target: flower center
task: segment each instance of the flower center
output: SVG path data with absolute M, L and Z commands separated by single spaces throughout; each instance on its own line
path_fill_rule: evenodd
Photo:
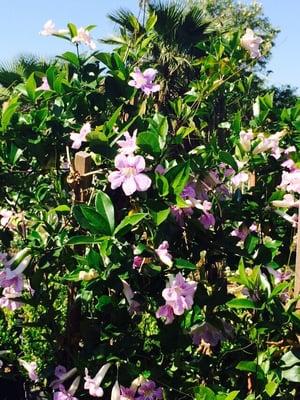
M 122 172 L 124 176 L 129 177 L 136 175 L 136 171 L 134 167 L 127 167 L 123 168 Z

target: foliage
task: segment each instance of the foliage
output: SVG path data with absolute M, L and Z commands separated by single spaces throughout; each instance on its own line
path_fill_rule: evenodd
M 57 31 L 48 22 L 48 33 L 69 41 L 74 50 L 63 54 L 42 73 L 38 68 L 10 88 L 9 98 L 2 102 L 0 137 L 0 238 L 1 242 L 0 357 L 4 364 L 0 372 L 5 380 L 23 378 L 28 392 L 41 392 L 50 399 L 54 389 L 56 399 L 73 398 L 88 399 L 101 383 L 105 398 L 120 399 L 117 381 L 133 392 L 132 399 L 245 399 L 296 398 L 300 379 L 298 346 L 299 320 L 293 290 L 293 270 L 295 262 L 295 199 L 286 198 L 286 193 L 296 197 L 300 191 L 291 174 L 298 173 L 300 138 L 300 102 L 283 106 L 282 98 L 272 92 L 258 94 L 261 88 L 254 70 L 257 63 L 240 44 L 247 25 L 209 33 L 205 18 L 194 6 L 179 14 L 180 6 L 151 3 L 144 24 L 131 14 L 120 12 L 112 18 L 123 26 L 116 50 L 106 53 L 95 50 L 90 34 L 92 26 L 83 29 L 69 23 L 67 30 Z M 91 180 L 86 188 L 74 168 L 75 155 L 80 148 L 91 156 L 93 174 L 81 179 Z M 55 386 L 55 368 L 59 365 L 74 370 Z M 196 44 L 187 39 L 191 19 L 199 31 Z M 93 378 L 102 365 L 103 383 L 89 377 L 84 382 L 85 367 Z M 171 59 L 182 65 L 184 57 L 188 58 L 189 69 L 171 68 Z M 269 40 L 266 35 L 262 54 L 267 56 Z M 170 39 L 168 25 L 178 24 Z M 10 272 L 15 280 L 7 282 Z

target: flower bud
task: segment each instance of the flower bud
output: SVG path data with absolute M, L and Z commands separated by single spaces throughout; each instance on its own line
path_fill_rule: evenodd
M 116 380 L 114 385 L 112 389 L 111 398 L 111 400 L 120 400 L 120 389 L 119 385 L 118 380 Z

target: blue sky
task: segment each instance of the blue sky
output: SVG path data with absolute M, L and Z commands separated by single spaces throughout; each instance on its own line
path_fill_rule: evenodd
M 106 37 L 113 32 L 114 26 L 107 20 L 106 15 L 110 12 L 120 7 L 125 7 L 137 11 L 138 0 L 50 0 L 46 1 L 28 0 L 24 1 L 18 0 L 2 1 L 1 10 L 0 38 L 2 38 L 0 48 L 0 60 L 9 60 L 21 53 L 31 53 L 43 56 L 53 56 L 69 49 L 69 45 L 63 41 L 52 37 L 41 37 L 38 33 L 46 20 L 51 19 L 55 22 L 57 27 L 62 28 L 69 22 L 73 22 L 80 27 L 91 24 L 96 24 L 97 28 L 94 32 L 94 37 Z M 300 0 L 261 0 L 266 14 L 274 25 L 280 28 L 281 32 L 278 38 L 269 67 L 273 72 L 269 78 L 269 83 L 282 84 L 289 84 L 300 88 L 300 75 L 299 71 L 300 57 L 300 26 L 299 22 L 300 8 Z M 243 0 L 247 3 L 251 0 Z

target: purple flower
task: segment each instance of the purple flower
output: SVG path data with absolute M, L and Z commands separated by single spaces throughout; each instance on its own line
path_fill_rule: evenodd
M 0 263 L 5 264 L 7 261 L 7 253 L 4 253 L 0 252 Z
M 274 283 L 277 284 L 281 283 L 282 282 L 290 279 L 291 277 L 291 272 L 282 272 L 281 269 L 276 270 L 270 267 L 267 267 L 268 272 L 272 275 L 273 275 L 274 279 Z
M 158 164 L 155 169 L 154 172 L 160 175 L 164 175 L 166 171 L 166 170 L 163 165 L 159 164 Z
M 0 298 L 0 307 L 2 308 L 6 308 L 12 311 L 14 311 L 19 308 L 23 306 L 23 303 L 17 300 L 16 299 L 21 297 L 22 293 L 20 292 L 15 291 L 15 289 L 11 286 L 4 288 L 2 293 L 3 297 Z
M 135 68 L 133 73 L 129 75 L 134 79 L 128 82 L 129 86 L 135 87 L 137 89 L 141 89 L 147 96 L 148 94 L 156 92 L 160 90 L 160 85 L 158 84 L 154 84 L 153 81 L 155 79 L 157 72 L 155 69 L 149 68 L 142 72 L 139 68 Z
M 249 53 L 251 58 L 256 59 L 254 58 L 259 58 L 261 57 L 261 53 L 259 47 L 260 45 L 263 41 L 261 37 L 255 35 L 255 34 L 252 29 L 247 28 L 245 34 L 241 37 L 241 41 L 240 42 L 242 47 L 246 49 Z
M 295 162 L 291 159 L 289 159 L 285 161 L 280 165 L 283 167 L 289 170 L 289 171 L 293 171 L 297 169 Z
M 183 207 L 183 208 L 173 205 L 175 206 L 171 206 L 171 213 L 180 227 L 183 227 L 184 225 L 184 218 L 187 216 L 191 216 L 193 213 L 193 211 L 191 207 Z
M 187 184 L 189 185 L 186 185 L 181 194 L 181 196 L 183 199 L 190 198 L 196 198 L 196 192 L 192 184 Z
M 47 77 L 43 77 L 42 79 L 42 83 L 39 87 L 38 86 L 36 90 L 40 90 L 47 91 L 51 90 L 51 89 L 48 82 Z
M 37 363 L 33 361 L 32 362 L 28 362 L 24 360 L 20 359 L 19 358 L 19 362 L 22 367 L 28 372 L 28 375 L 31 380 L 35 382 L 38 381 L 38 376 L 36 372 L 37 367 Z
M 90 123 L 85 123 L 82 127 L 79 133 L 71 132 L 70 135 L 70 139 L 73 141 L 72 148 L 77 150 L 78 149 L 81 147 L 82 143 L 82 142 L 86 142 L 86 138 L 89 132 L 90 134 L 91 130 L 91 126 Z
M 224 338 L 221 331 L 209 323 L 207 322 L 206 322 L 201 325 L 195 326 L 192 330 L 192 335 L 193 343 L 198 346 L 200 345 L 202 340 L 204 340 L 204 341 L 212 346 L 217 346 L 220 341 L 224 339 Z
M 151 185 L 151 179 L 146 175 L 142 173 L 145 169 L 145 159 L 141 156 L 126 156 L 122 154 L 118 154 L 115 159 L 115 166 L 118 171 L 114 171 L 110 173 L 107 180 L 111 183 L 111 187 L 113 190 L 121 186 L 126 196 L 130 196 L 132 194 L 136 191 L 146 191 Z
M 63 388 L 65 387 L 61 384 L 76 374 L 77 370 L 77 368 L 74 368 L 68 371 L 62 366 L 60 365 L 56 367 L 55 371 L 55 375 L 57 378 L 50 383 L 50 387 L 54 389 L 54 390 Z M 75 381 L 72 383 L 76 383 L 76 379 Z
M 159 307 L 156 313 L 156 317 L 165 319 L 165 324 L 171 324 L 174 320 L 174 316 L 173 307 L 167 304 L 164 305 Z
M 185 310 L 190 310 L 193 304 L 193 299 L 195 292 L 197 288 L 197 283 L 193 281 L 186 281 L 180 272 L 175 277 L 173 276 L 170 277 L 166 288 L 163 290 L 162 295 L 165 300 L 167 305 L 171 306 L 175 315 L 182 315 Z
M 24 275 L 22 274 L 16 275 L 9 269 L 11 268 L 5 267 L 0 273 L 0 287 L 4 288 L 8 287 L 12 287 L 15 291 L 20 292 L 23 290 L 24 284 Z
M 155 382 L 151 381 L 147 381 L 141 385 L 138 390 L 138 392 L 139 396 L 135 399 L 140 400 L 159 400 L 163 399 L 163 394 L 161 386 L 157 388 Z
M 169 245 L 168 241 L 163 241 L 155 251 L 161 262 L 171 268 L 173 264 L 172 257 L 170 253 L 168 252 L 169 246 Z
M 289 192 L 294 192 L 299 194 L 300 192 L 300 169 L 295 169 L 290 172 L 284 171 L 283 170 L 281 185 L 280 183 L 279 187 Z
M 57 388 L 59 390 L 57 391 L 53 394 L 53 400 L 78 400 L 78 398 L 73 396 L 78 388 L 80 379 L 80 377 L 77 377 L 73 382 L 68 390 L 65 389 L 64 385 L 60 384 Z
M 136 138 L 137 134 L 137 130 L 136 129 L 131 137 L 129 133 L 130 132 L 124 132 L 124 134 L 125 140 L 120 140 L 116 142 L 120 148 L 118 151 L 119 151 L 119 153 L 126 155 L 133 155 L 133 154 L 137 149 Z
M 215 222 L 215 218 L 213 214 L 206 212 L 199 218 L 200 223 L 202 224 L 205 229 L 209 229 L 209 228 L 214 226 L 216 221 Z
M 122 386 L 121 387 L 121 395 L 120 400 L 133 400 L 135 399 L 135 395 L 136 391 L 130 388 L 126 388 Z
M 58 378 L 60 379 L 65 373 L 66 375 L 67 370 L 64 366 L 60 365 L 58 365 L 55 369 L 54 375 Z
M 246 241 L 245 240 L 250 232 L 250 231 L 246 224 L 244 223 L 242 223 L 239 227 L 233 230 L 230 235 L 238 238 L 242 241 Z
M 129 305 L 129 313 L 132 314 L 135 312 L 139 312 L 140 310 L 140 304 L 138 301 L 134 300 L 134 293 L 132 290 L 131 286 L 124 280 L 122 280 L 123 288 L 123 293 Z
M 107 372 L 111 365 L 110 363 L 107 363 L 101 367 L 98 372 L 95 376 L 96 377 L 92 378 L 89 376 L 87 368 L 85 370 L 85 380 L 84 389 L 89 390 L 89 394 L 93 397 L 102 397 L 104 393 L 102 387 L 100 386 Z
M 231 178 L 231 182 L 235 188 L 239 186 L 243 183 L 248 182 L 248 174 L 244 172 L 241 172 L 235 175 L 235 176 Z
M 0 217 L 1 215 L 0 221 L 0 225 L 4 227 L 6 227 L 9 223 L 14 213 L 12 213 L 14 212 L 9 210 L 3 209 L 0 212 Z
M 142 266 L 144 262 L 144 258 L 140 256 L 135 256 L 134 259 L 132 266 L 134 269 L 138 269 Z

